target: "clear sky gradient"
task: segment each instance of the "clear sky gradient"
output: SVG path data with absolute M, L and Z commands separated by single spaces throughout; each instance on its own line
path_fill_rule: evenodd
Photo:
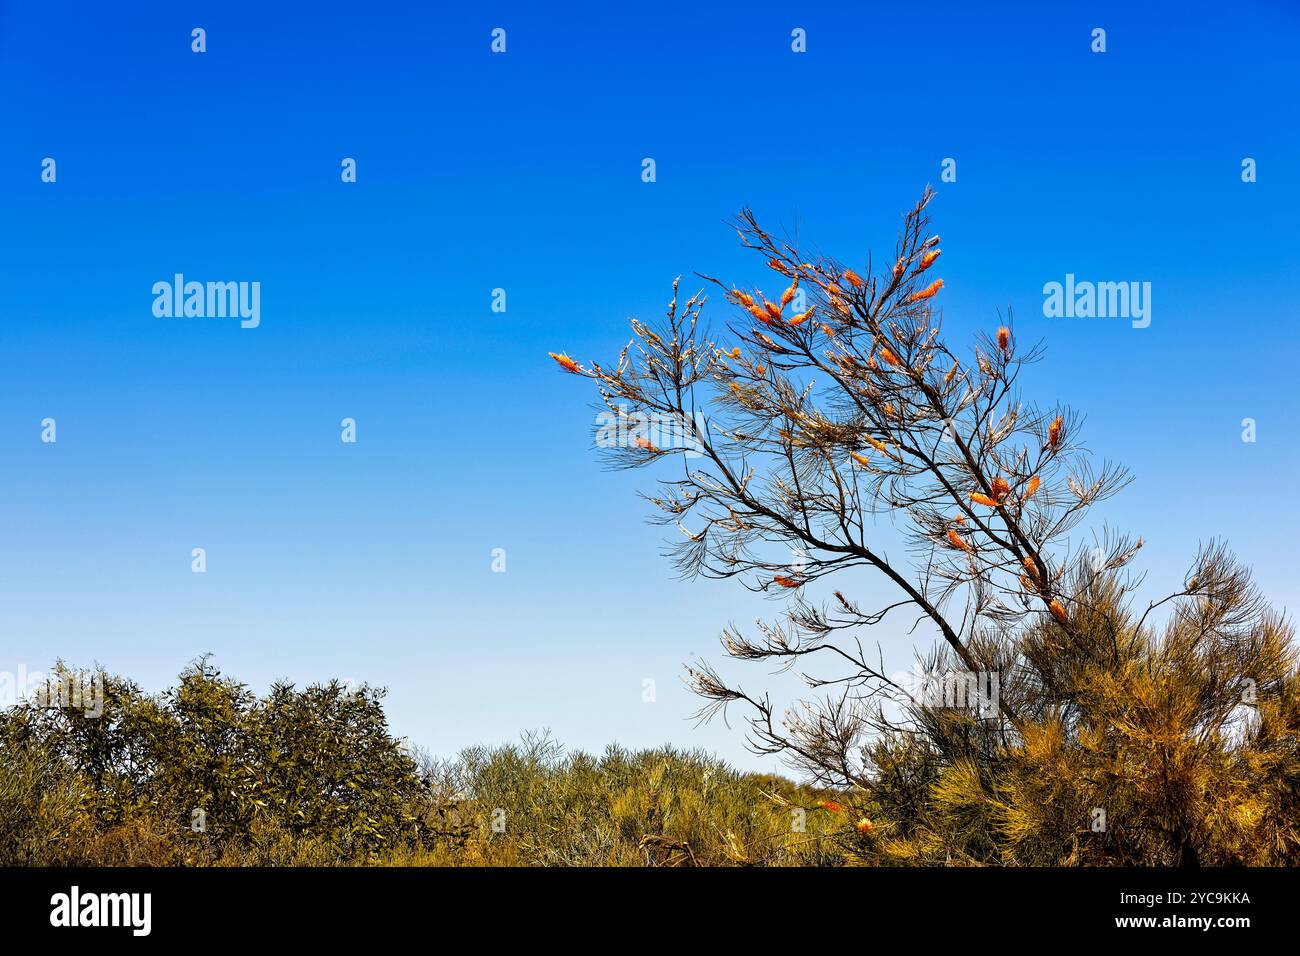
M 902 212 L 933 182 L 948 334 L 958 343 L 1013 308 L 1020 339 L 1043 339 L 1048 356 L 1024 379 L 1027 397 L 1081 408 L 1091 449 L 1131 467 L 1138 481 L 1096 516 L 1149 542 L 1139 561 L 1153 591 L 1176 587 L 1200 542 L 1223 536 L 1250 563 L 1270 600 L 1295 609 L 1298 292 L 1297 8 L 1291 3 L 1181 4 L 644 4 L 617 13 L 605 5 L 275 4 L 44 4 L 9 1 L 0 15 L 0 672 L 96 662 L 158 690 L 201 652 L 254 687 L 341 677 L 387 686 L 394 730 L 441 754 L 547 725 L 569 747 L 701 745 L 752 767 L 737 730 L 692 727 L 681 665 L 697 654 L 717 660 L 719 627 L 777 611 L 732 583 L 680 583 L 660 553 L 666 530 L 644 523 L 652 473 L 607 473 L 592 450 L 591 386 L 557 373 L 546 351 L 609 360 L 627 339 L 627 316 L 657 317 L 674 276 L 698 270 L 753 284 L 771 277 L 724 224 L 743 204 L 851 264 L 890 250 Z M 155 319 L 151 287 L 173 277 L 261 282 L 261 327 L 245 331 L 234 319 Z M 1043 318 L 1042 286 L 1065 278 L 1152 283 L 1152 322 Z M 881 635 L 887 660 L 906 668 L 913 643 L 898 630 Z M 836 582 L 845 592 L 876 593 L 865 572 Z M 358 443 L 340 442 L 342 418 L 357 419 Z M 358 182 L 340 182 L 342 158 L 357 159 Z M 192 548 L 206 548 L 208 573 L 191 573 Z M 507 53 L 490 52 L 492 28 L 507 29 Z M 191 53 L 192 28 L 207 30 L 207 53 Z M 44 418 L 57 419 L 57 444 L 40 442 Z M 492 548 L 506 549 L 508 572 L 492 573 Z M 57 183 L 40 181 L 44 157 L 57 160 Z M 1258 182 L 1241 182 L 1243 158 L 1257 160 Z M 1090 52 L 1094 27 L 1107 30 L 1107 52 Z M 807 30 L 807 53 L 790 51 L 794 28 Z M 644 157 L 657 161 L 657 183 L 641 182 Z M 957 161 L 957 182 L 939 181 L 946 157 Z M 508 292 L 505 314 L 490 311 L 496 287 Z M 1240 440 L 1246 417 L 1257 420 L 1258 441 Z M 643 679 L 656 680 L 657 701 L 642 702 Z

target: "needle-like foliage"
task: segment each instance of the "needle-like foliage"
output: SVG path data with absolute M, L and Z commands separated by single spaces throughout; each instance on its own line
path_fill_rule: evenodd
M 707 715 L 745 706 L 754 750 L 784 756 L 824 786 L 850 788 L 894 823 L 877 830 L 878 859 L 1061 862 L 1085 859 L 1133 862 L 1276 861 L 1296 854 L 1297 720 L 1294 649 L 1289 625 L 1267 611 L 1225 549 L 1208 547 L 1185 586 L 1136 616 L 1127 568 L 1143 541 L 1107 534 L 1083 544 L 1076 533 L 1092 507 L 1128 482 L 1123 468 L 1094 462 L 1079 442 L 1080 417 L 1065 408 L 1028 403 L 1016 387 L 1021 370 L 1040 353 L 1021 346 L 1009 320 L 962 351 L 944 341 L 938 312 L 940 243 L 929 227 L 930 190 L 906 216 L 894 253 L 884 267 L 847 265 L 775 238 L 745 209 L 736 222 L 742 243 L 765 258 L 783 290 L 773 297 L 701 276 L 740 312 L 720 338 L 703 328 L 704 291 L 680 303 L 677 282 L 665 321 L 653 327 L 633 319 L 634 338 L 611 367 L 552 354 L 563 371 L 592 379 L 615 427 L 597 440 L 620 466 L 678 465 L 649 501 L 683 533 L 674 558 L 685 574 L 738 579 L 751 589 L 790 598 L 785 615 L 749 634 L 728 627 L 722 641 L 728 656 L 793 669 L 822 694 L 778 713 L 769 696 L 735 686 L 707 663 L 688 669 Z M 971 679 L 981 690 L 968 699 L 902 685 L 865 651 L 864 634 L 899 614 L 940 640 L 927 662 L 930 677 Z M 851 567 L 876 573 L 893 596 L 870 607 L 838 590 L 820 603 L 809 596 L 813 582 Z M 890 559 L 881 542 L 902 533 L 908 559 Z M 1147 618 L 1157 606 L 1166 622 L 1159 630 Z

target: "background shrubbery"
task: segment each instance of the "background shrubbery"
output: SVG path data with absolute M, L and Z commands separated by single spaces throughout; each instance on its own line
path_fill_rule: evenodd
M 1009 644 L 991 638 L 977 652 L 1010 676 L 1002 691 L 1027 717 L 1014 738 L 969 710 L 915 708 L 876 735 L 863 754 L 867 785 L 839 791 L 798 785 L 782 777 L 742 773 L 699 751 L 607 749 L 604 754 L 566 753 L 546 735 L 527 735 L 517 745 L 472 748 L 448 761 L 407 749 L 388 732 L 380 691 L 332 683 L 301 689 L 281 683 L 260 698 L 202 661 L 184 672 L 175 688 L 155 696 L 106 673 L 103 716 L 31 701 L 0 713 L 0 865 L 1008 865 L 1294 865 L 1300 858 L 1300 707 L 1290 630 L 1275 617 L 1257 615 L 1249 590 L 1233 585 L 1235 598 L 1177 614 L 1162 641 L 1137 630 L 1104 591 L 1091 595 L 1076 633 L 1100 644 L 1085 655 L 1056 643 L 1049 624 Z M 1239 686 L 1247 680 L 1258 691 L 1254 705 L 1242 705 Z M 1103 644 L 1113 659 L 1106 668 L 1090 664 Z M 73 679 L 62 667 L 52 680 Z
M 81 709 L 23 704 L 0 714 L 0 865 L 337 865 L 341 864 L 522 865 L 759 865 L 839 862 L 844 856 L 824 834 L 843 826 L 842 816 L 816 807 L 824 796 L 780 778 L 738 773 L 713 757 L 670 749 L 630 752 L 611 746 L 604 755 L 566 754 L 546 735 L 528 735 L 520 745 L 470 749 L 454 760 L 440 761 L 403 747 L 388 731 L 378 690 L 332 683 L 300 689 L 282 683 L 260 698 L 203 661 L 182 673 L 177 687 L 151 697 L 129 681 L 104 674 L 104 714 L 90 718 Z M 75 675 L 60 666 L 53 680 L 70 681 Z M 202 832 L 193 829 L 196 810 L 202 810 Z

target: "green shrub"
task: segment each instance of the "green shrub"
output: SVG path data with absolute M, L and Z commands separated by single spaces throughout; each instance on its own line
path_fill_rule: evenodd
M 388 732 L 380 692 L 366 687 L 350 691 L 336 681 L 299 690 L 279 683 L 261 698 L 201 660 L 181 674 L 177 687 L 149 696 L 128 680 L 101 673 L 102 710 L 27 702 L 0 714 L 0 862 L 9 864 L 305 866 L 359 864 L 422 865 L 786 865 L 840 863 L 855 839 L 846 816 L 817 808 L 824 795 L 775 776 L 742 774 L 703 752 L 666 749 L 632 752 L 612 745 L 602 756 L 565 752 L 546 735 L 527 735 L 519 745 L 471 748 L 449 762 L 405 750 Z M 60 663 L 51 680 L 67 682 L 76 676 Z
M 235 854 L 242 862 L 295 862 L 298 852 L 285 843 L 308 838 L 312 863 L 363 860 L 400 842 L 419 839 L 421 801 L 426 793 L 414 760 L 388 733 L 379 691 L 365 686 L 351 691 L 338 682 L 301 689 L 278 683 L 261 699 L 202 661 L 182 673 L 178 686 L 156 696 L 143 695 L 134 683 L 102 673 L 102 713 L 87 713 L 87 708 L 23 703 L 0 715 L 0 744 L 3 748 L 7 830 L 54 849 L 61 844 L 40 838 L 36 810 L 44 801 L 62 807 L 73 799 L 101 840 L 101 850 L 112 859 L 159 858 L 165 846 L 183 863 L 205 863 Z M 17 836 L 10 836 L 13 854 L 31 853 Z M 55 679 L 71 674 L 60 665 Z

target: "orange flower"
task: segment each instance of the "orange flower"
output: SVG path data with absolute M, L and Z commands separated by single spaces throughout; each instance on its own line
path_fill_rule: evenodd
M 917 273 L 923 272 L 930 267 L 941 254 L 941 250 L 935 249 L 925 254 L 920 261 L 917 269 Z
M 960 364 L 955 362 L 954 365 L 945 376 L 944 381 L 945 385 L 949 384 L 955 376 Z
M 771 324 L 771 318 L 764 308 L 755 303 L 747 307 L 750 314 L 760 321 L 766 324 Z
M 808 308 L 805 312 L 796 314 L 789 320 L 788 324 L 792 326 L 797 326 L 803 324 L 806 320 L 812 316 L 815 310 L 815 306 Z
M 893 275 L 897 280 L 903 274 L 906 264 L 905 258 L 900 258 L 893 268 Z
M 754 371 L 755 375 L 760 376 L 764 375 L 766 370 L 764 365 L 760 364 L 754 367 Z
M 1027 500 L 1035 494 L 1039 488 L 1041 483 L 1039 476 L 1033 476 L 1029 481 L 1025 492 L 1023 495 L 1022 500 Z
M 773 270 L 786 275 L 790 275 L 787 267 L 775 258 L 768 259 L 767 265 Z
M 857 273 L 850 269 L 845 269 L 843 273 L 843 278 L 856 288 L 864 285 L 864 281 Z
M 754 300 L 749 294 L 738 289 L 732 289 L 732 295 L 736 302 L 748 308 L 754 306 Z
M 881 347 L 880 354 L 882 359 L 891 365 L 896 366 L 901 366 L 902 364 L 901 360 L 887 347 Z
M 734 347 L 729 353 L 727 353 L 730 358 L 735 359 L 739 359 L 741 356 L 741 351 L 738 347 Z
M 1068 616 L 1066 611 L 1059 601 L 1053 599 L 1049 605 L 1049 611 L 1060 623 L 1064 624 L 1068 622 Z
M 634 444 L 638 447 L 646 451 L 653 453 L 658 453 L 660 450 L 653 445 L 649 440 L 641 436 L 636 436 L 634 439 Z
M 997 344 L 1004 354 L 1009 354 L 1010 336 L 1010 330 L 1005 326 L 999 328 L 997 332 Z
M 989 507 L 997 507 L 998 503 L 995 499 L 979 492 L 975 492 L 970 495 L 971 500 L 979 504 Z
M 783 306 L 764 300 L 764 306 L 769 316 L 774 320 L 780 320 Z
M 852 458 L 860 465 L 865 468 L 870 468 L 870 460 L 865 456 L 855 453 L 850 453 Z
M 947 533 L 947 537 L 953 547 L 966 552 L 972 552 L 974 548 L 954 529 L 950 529 Z
M 887 444 L 871 436 L 866 436 L 868 442 L 878 451 L 883 453 L 887 453 Z
M 786 289 L 782 295 L 780 304 L 782 309 L 792 301 L 796 292 L 799 280 L 795 278 L 790 286 Z
M 867 818 L 863 817 L 854 826 L 856 831 L 861 834 L 867 834 L 873 829 L 873 825 Z
M 1058 450 L 1063 436 L 1063 429 L 1064 425 L 1062 417 L 1058 415 L 1051 424 L 1049 429 L 1048 444 L 1050 448 L 1054 451 Z
M 938 279 L 922 290 L 916 292 L 909 298 L 908 302 L 926 300 L 934 296 L 943 286 L 943 279 Z
M 1004 478 L 998 477 L 993 480 L 991 488 L 993 497 L 1000 502 L 1006 495 L 1010 489 L 1008 483 Z
M 802 582 L 788 577 L 777 575 L 773 577 L 773 582 L 782 587 L 792 589 L 802 587 Z
M 844 806 L 837 802 L 829 800 L 824 800 L 818 802 L 817 806 L 830 812 L 836 813 L 840 813 L 844 811 Z
M 580 374 L 581 370 L 578 364 L 566 354 L 558 354 L 550 351 L 549 356 L 566 371 L 575 374 Z

